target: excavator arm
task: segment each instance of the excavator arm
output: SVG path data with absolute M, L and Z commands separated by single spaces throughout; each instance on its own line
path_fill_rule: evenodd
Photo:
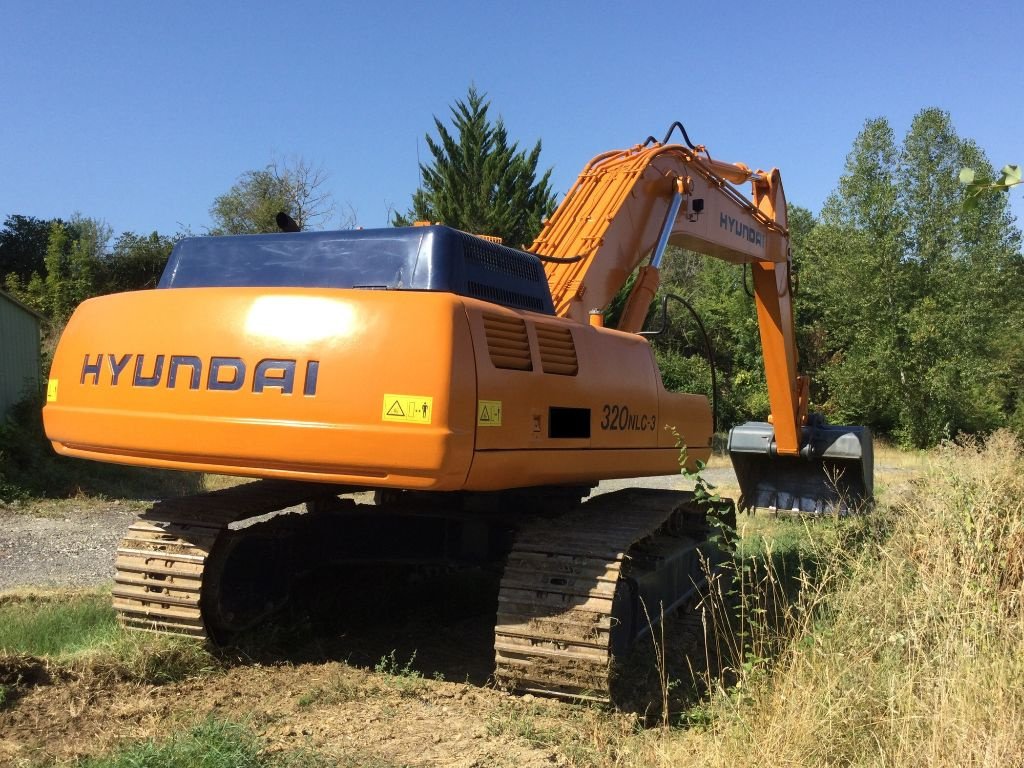
M 753 171 L 747 166 L 713 160 L 703 147 L 667 143 L 672 131 L 661 143 L 649 138 L 645 144 L 600 155 L 589 163 L 529 249 L 543 260 L 557 314 L 585 323 L 594 310 L 604 310 L 635 270 L 639 269 L 617 329 L 633 333 L 640 331 L 660 282 L 660 265 L 666 245 L 675 245 L 736 264 L 748 264 L 751 268 L 771 412 L 768 425 L 746 425 L 729 437 L 735 464 L 738 454 L 764 455 L 768 465 L 737 471 L 750 506 L 812 506 L 820 512 L 823 498 L 845 495 L 844 505 L 865 500 L 871 496 L 870 433 L 866 428 L 825 427 L 821 419 L 808 414 L 809 379 L 799 372 L 791 284 L 792 266 L 785 195 L 779 170 Z M 817 489 L 766 489 L 763 475 L 777 474 L 775 457 L 801 457 L 812 460 L 827 459 L 824 469 L 842 492 Z M 751 195 L 749 199 L 733 186 L 750 182 Z M 751 458 L 739 455 L 740 464 Z M 851 474 L 845 482 L 836 477 Z

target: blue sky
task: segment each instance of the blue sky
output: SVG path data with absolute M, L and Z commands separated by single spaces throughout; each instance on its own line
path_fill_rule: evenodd
M 330 173 L 330 189 L 340 206 L 351 205 L 363 227 L 386 225 L 388 207 L 405 210 L 418 183 L 417 154 L 426 155 L 423 136 L 472 82 L 486 92 L 514 138 L 526 147 L 543 139 L 542 166 L 553 166 L 553 187 L 562 194 L 593 155 L 641 141 L 679 119 L 716 158 L 781 169 L 789 200 L 817 212 L 839 177 L 853 139 L 867 118 L 885 116 L 901 138 L 914 114 L 928 105 L 948 110 L 960 135 L 976 139 L 995 166 L 1024 162 L 1024 4 L 1018 0 L 979 2 L 744 3 L 482 2 L 173 2 L 48 3 L 0 0 L 0 75 L 0 217 L 16 213 L 46 218 L 78 212 L 106 220 L 117 231 L 203 232 L 210 223 L 208 206 L 245 171 L 262 167 L 275 157 L 302 156 Z M 1024 224 L 1024 192 L 1013 192 L 1013 211 Z

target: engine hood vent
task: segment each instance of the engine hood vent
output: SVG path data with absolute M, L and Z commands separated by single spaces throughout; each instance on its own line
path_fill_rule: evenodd
M 537 323 L 535 327 L 538 339 L 542 370 L 547 373 L 570 376 L 575 376 L 578 372 L 578 358 L 571 331 L 568 327 L 562 327 Z
M 528 336 L 525 321 L 521 318 L 503 316 L 492 313 L 483 313 L 483 319 L 490 358 L 493 364 L 498 368 L 529 371 L 533 368 Z

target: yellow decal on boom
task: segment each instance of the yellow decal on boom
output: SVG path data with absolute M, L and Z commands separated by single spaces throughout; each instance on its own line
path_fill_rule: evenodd
M 382 420 L 386 421 L 419 424 L 431 424 L 433 415 L 433 398 L 413 395 L 385 394 L 383 398 L 382 415 Z
M 478 400 L 478 414 L 477 425 L 483 427 L 498 427 L 502 426 L 502 401 L 484 400 Z
M 58 379 L 48 379 L 46 402 L 56 402 L 58 398 Z

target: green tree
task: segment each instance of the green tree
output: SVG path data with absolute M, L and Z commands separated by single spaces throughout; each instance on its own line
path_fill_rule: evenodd
M 392 218 L 395 226 L 406 226 L 415 221 L 440 222 L 465 231 L 501 237 L 507 244 L 517 247 L 527 247 L 540 231 L 543 219 L 553 211 L 556 199 L 549 186 L 550 168 L 537 179 L 537 169 L 541 148 L 539 139 L 530 152 L 520 151 L 517 143 L 510 143 L 502 118 L 492 122 L 488 115 L 490 102 L 471 85 L 465 100 L 457 100 L 451 108 L 452 131 L 435 115 L 436 140 L 428 134 L 425 140 L 433 158 L 430 163 L 420 165 L 422 185 L 413 195 L 411 208 L 405 215 L 397 214 Z
M 899 203 L 899 152 L 894 133 L 885 119 L 867 120 L 847 157 L 846 168 L 835 191 L 823 207 L 820 224 L 808 234 L 802 254 L 801 285 L 803 289 L 797 306 L 806 330 L 819 341 L 815 362 L 821 369 L 809 368 L 814 385 L 811 396 L 834 421 L 864 423 L 891 432 L 898 420 L 894 409 L 908 383 L 898 351 L 907 345 L 903 321 L 909 287 L 901 267 L 908 227 Z
M 267 233 L 280 231 L 276 222 L 277 213 L 283 212 L 291 216 L 301 229 L 315 228 L 327 222 L 334 213 L 332 196 L 326 187 L 328 176 L 322 168 L 297 157 L 285 162 L 273 161 L 264 168 L 243 173 L 229 191 L 215 199 L 210 209 L 213 226 L 209 232 L 214 235 L 229 235 Z
M 991 168 L 976 144 L 957 135 L 946 112 L 928 108 L 917 115 L 899 148 L 885 120 L 869 120 L 848 156 L 845 173 L 823 211 L 822 223 L 810 236 L 805 276 L 811 288 L 810 302 L 821 317 L 827 361 L 821 376 L 826 409 L 835 420 L 870 423 L 910 446 L 928 446 L 951 434 L 988 430 L 1012 420 L 1022 377 L 1014 374 L 1013 330 L 1020 322 L 1022 270 L 1019 238 L 1003 196 L 988 196 L 971 209 L 963 208 L 965 190 L 956 183 L 957 169 L 969 164 L 991 175 Z
M 45 270 L 44 261 L 51 225 L 51 221 L 15 214 L 7 217 L 0 232 L 0 276 L 15 275 L 19 283 L 28 283 L 33 273 L 43 274 Z
M 157 284 L 170 255 L 176 239 L 152 232 L 148 237 L 129 232 L 124 232 L 117 239 L 103 265 L 102 289 L 104 293 L 111 293 L 154 288 Z
M 46 275 L 41 284 L 37 283 L 33 293 L 42 289 L 36 303 L 49 315 L 60 320 L 67 319 L 74 307 L 72 291 L 71 268 L 70 264 L 72 237 L 64 223 L 54 221 L 51 226 L 45 258 Z
M 29 303 L 39 308 L 58 324 L 64 323 L 79 303 L 99 293 L 103 266 L 102 262 L 111 234 L 110 227 L 104 222 L 76 214 L 67 225 L 55 219 L 51 226 L 45 258 L 45 278 L 31 280 L 27 290 Z
M 57 219 L 46 222 L 46 234 L 42 256 L 34 259 L 33 268 L 27 281 L 17 272 L 12 271 L 5 276 L 1 287 L 38 311 L 50 317 L 58 328 L 81 301 L 100 294 L 144 289 L 155 287 L 178 237 L 168 237 L 153 231 L 148 237 L 125 231 L 109 246 L 112 234 L 110 226 L 99 220 L 75 214 L 67 222 Z M 7 224 L 8 242 L 16 241 L 17 247 L 22 248 L 30 239 L 25 233 L 32 233 L 40 220 L 29 220 L 25 217 L 9 217 Z

